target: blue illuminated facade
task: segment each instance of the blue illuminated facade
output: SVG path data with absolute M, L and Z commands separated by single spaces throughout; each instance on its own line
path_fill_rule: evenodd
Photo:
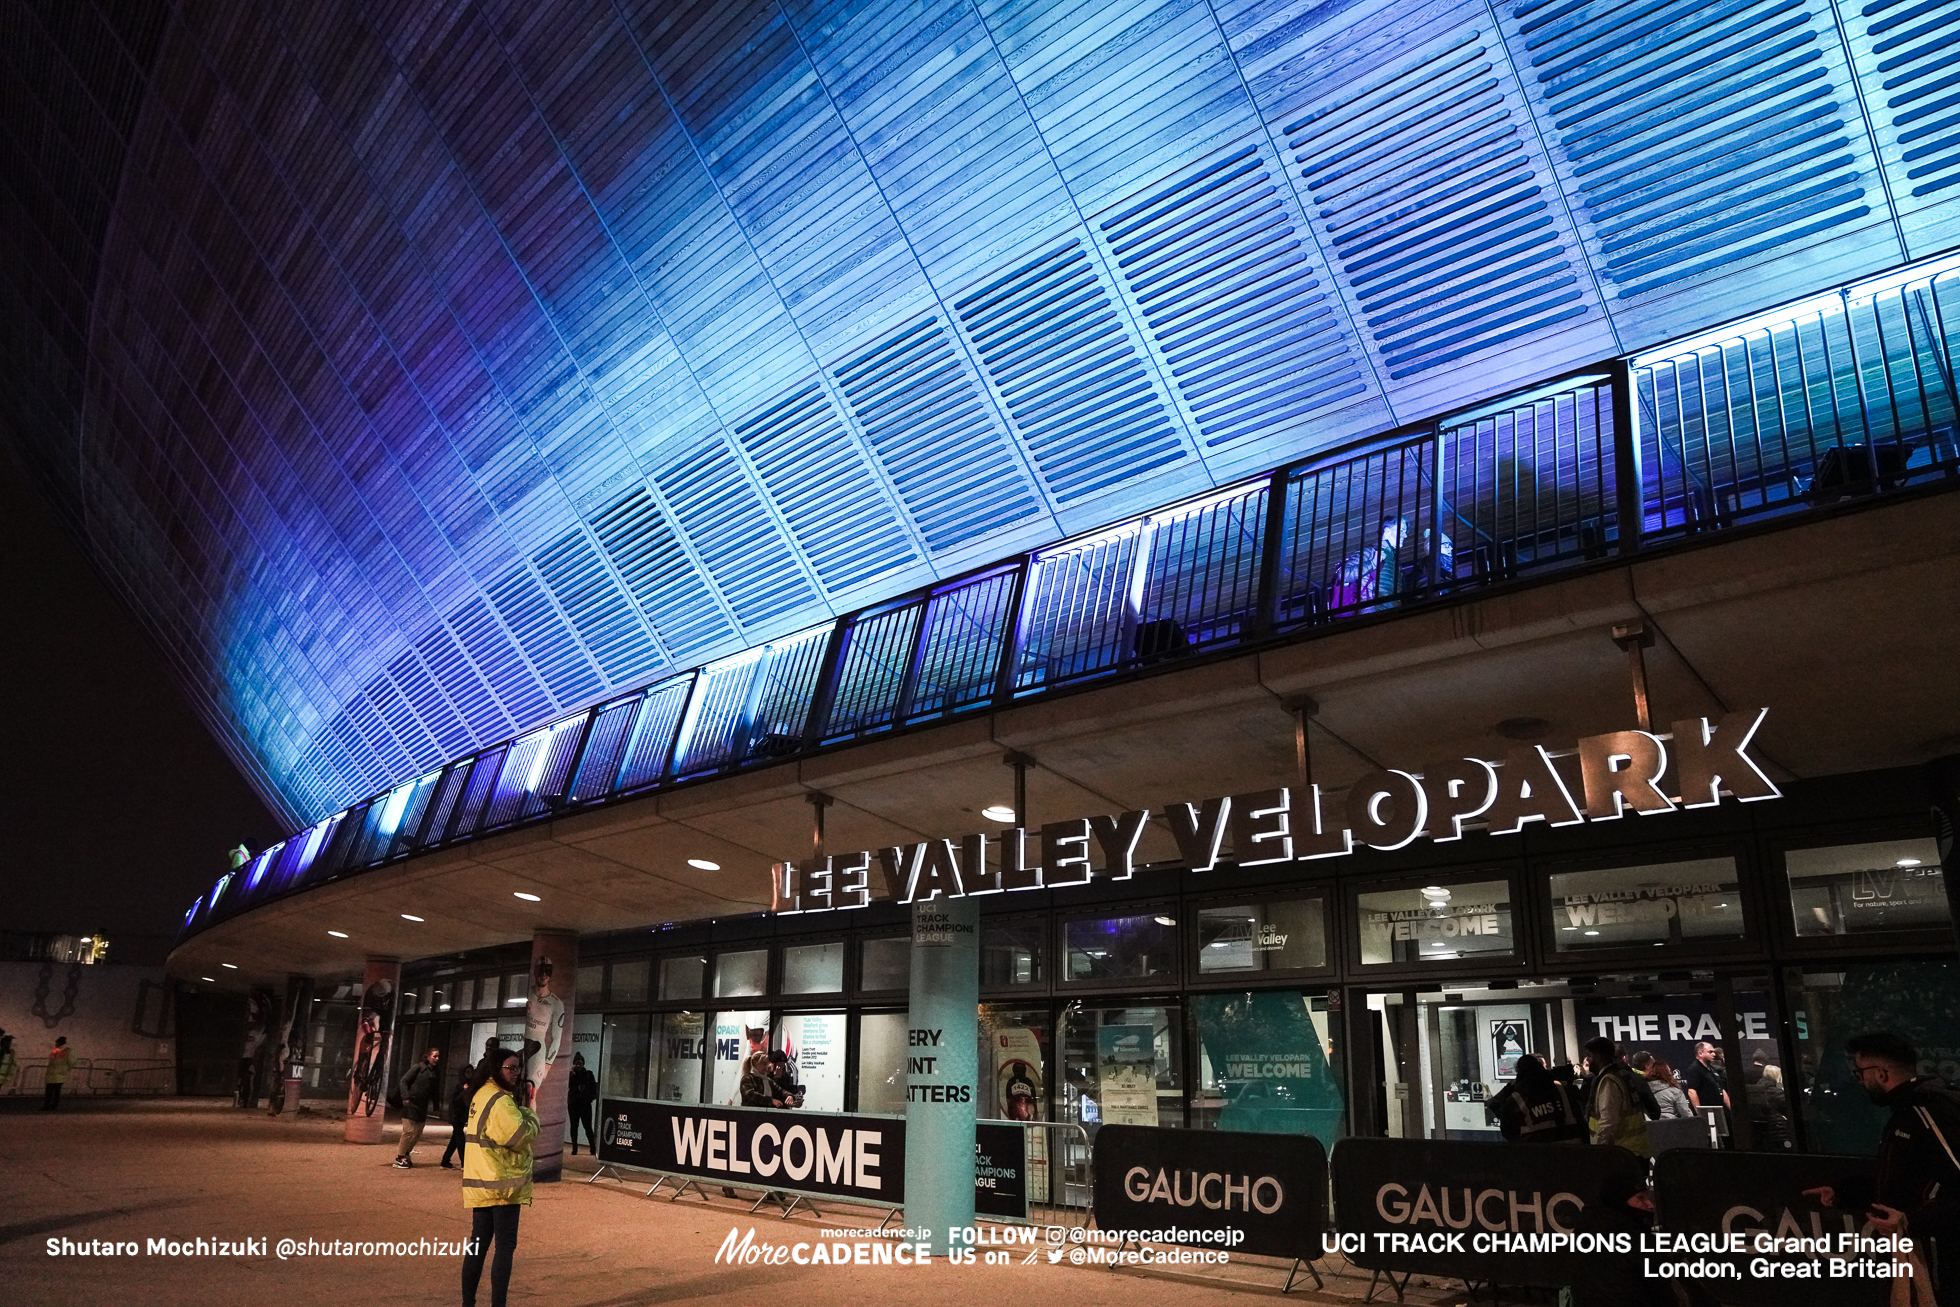
M 296 827 L 473 753 L 596 705 L 797 633 L 1061 540 L 1757 311 L 1943 253 L 1960 242 L 1960 118 L 1950 82 L 1960 3 L 1310 3 L 617 3 L 76 5 L 88 18 L 7 2 L 8 148 L 66 206 L 33 210 L 9 293 L 53 324 L 45 394 L 9 380 L 9 419 L 105 569 L 164 642 L 215 730 Z M 1773 476 L 1718 463 L 1744 406 L 1697 373 L 1687 402 L 1678 359 L 1644 372 L 1653 450 L 1642 525 L 1666 531 L 1723 511 L 1711 487 L 1767 505 L 1817 468 L 1784 452 Z M 1929 271 L 1926 295 L 1833 330 L 1928 371 L 1914 395 L 1951 395 L 1949 335 Z M 1592 486 L 1602 505 L 1553 500 L 1573 528 L 1553 552 L 1602 549 L 1614 489 L 1576 453 L 1547 483 Z M 1857 393 L 1864 362 L 1827 357 L 1793 383 L 1742 348 L 1778 395 Z M 1412 532 L 1439 501 L 1519 511 L 1460 487 L 1408 492 Z M 1279 602 L 1263 537 L 1224 573 Z M 1370 542 L 1357 539 L 1319 546 L 1314 587 Z M 1425 435 L 1433 479 L 1449 447 L 1469 418 Z M 1021 559 L 1000 603 L 1016 602 L 1042 564 Z M 1002 640 L 1046 619 L 1020 608 L 999 619 Z M 1677 485 L 1664 486 L 1663 430 L 1675 431 Z M 1138 657 L 1134 613 L 1112 647 Z M 401 788 L 392 819 L 433 798 Z M 815 686 L 825 641 L 803 636 Z

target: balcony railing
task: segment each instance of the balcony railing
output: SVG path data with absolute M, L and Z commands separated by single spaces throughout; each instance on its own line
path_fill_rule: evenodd
M 265 900 L 455 842 L 627 797 L 1174 664 L 1208 652 L 1239 649 L 1676 543 L 1705 532 L 1935 484 L 1960 484 L 1955 368 L 1960 346 L 1960 258 L 1843 289 L 1696 339 L 1600 366 L 996 565 L 680 674 L 418 776 L 302 830 L 220 881 L 185 916 L 186 935 Z

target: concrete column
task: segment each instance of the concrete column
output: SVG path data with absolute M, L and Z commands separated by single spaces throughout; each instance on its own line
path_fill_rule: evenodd
M 527 1048 L 536 1045 L 528 1060 L 526 1074 L 533 1087 L 533 1107 L 540 1119 L 540 1134 L 534 1146 L 533 1181 L 541 1183 L 558 1182 L 562 1173 L 575 1006 L 578 950 L 575 932 L 541 929 L 534 933 L 525 1036 Z
M 981 1097 L 978 1073 L 978 903 L 972 898 L 932 900 L 914 904 L 908 1027 L 905 1187 L 907 1224 L 937 1257 L 963 1242 L 957 1233 L 974 1225 L 974 1170 L 976 1105 Z
M 349 1143 L 378 1144 L 383 1141 L 393 1038 L 400 986 L 400 962 L 394 958 L 370 956 L 366 962 L 354 1044 L 354 1062 L 349 1076 L 347 1113 L 343 1138 Z
M 276 1117 L 288 1106 L 297 1107 L 300 1086 L 303 1080 L 308 1047 L 308 1034 L 314 997 L 314 982 L 310 976 L 288 975 L 281 1022 L 275 1034 L 274 1073 L 270 1101 L 270 1113 Z

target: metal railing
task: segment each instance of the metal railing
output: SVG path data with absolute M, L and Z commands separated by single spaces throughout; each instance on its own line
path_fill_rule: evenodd
M 115 1095 L 166 1095 L 173 1091 L 176 1066 L 171 1060 L 98 1058 L 75 1060 L 63 1090 L 64 1095 L 110 1096 Z M 45 1087 L 46 1061 L 36 1060 L 19 1066 L 17 1075 L 0 1093 L 9 1096 L 40 1095 Z
M 428 850 L 601 803 L 1176 663 L 1632 554 L 1757 521 L 1960 479 L 1955 368 L 1960 359 L 1960 256 L 1907 268 L 1690 340 L 1584 370 L 926 588 L 680 674 L 443 766 L 317 822 L 220 881 L 185 914 L 185 934 L 268 899 Z

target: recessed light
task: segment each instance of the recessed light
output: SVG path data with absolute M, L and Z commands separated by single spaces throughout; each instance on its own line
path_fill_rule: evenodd
M 1588 936 L 1596 936 L 1601 933 L 1597 930 L 1587 930 L 1583 933 Z
M 334 930 L 328 930 L 327 932 L 330 936 L 341 939 L 346 939 L 350 936 L 345 932 Z
M 514 897 L 527 902 L 541 902 L 540 896 L 531 893 L 520 891 L 514 891 Z
M 1173 926 L 1177 923 L 1175 918 L 1167 915 L 1157 915 L 1153 918 L 1157 924 L 1168 926 Z
M 201 979 L 206 982 L 215 983 L 215 978 L 211 977 L 202 977 Z
M 407 921 L 417 923 L 422 923 L 425 919 L 419 916 L 402 912 L 401 917 Z
M 1451 899 L 1452 893 L 1449 888 L 1441 886 L 1429 886 L 1421 889 L 1420 893 L 1422 897 L 1432 903 L 1446 902 Z
M 227 962 L 222 962 L 221 966 L 227 969 L 231 969 L 235 970 L 238 969 L 237 965 Z
M 1579 928 L 1569 925 L 1561 928 L 1564 931 L 1575 931 Z
M 1004 805 L 993 805 L 981 809 L 981 815 L 989 820 L 1004 824 L 1013 824 L 1017 819 L 1016 811 L 1011 807 Z
M 1921 860 L 1914 858 L 1904 858 L 1897 861 L 1896 865 L 1903 868 L 1914 867 L 1921 865 Z
M 720 864 L 709 860 L 697 858 L 688 858 L 686 864 L 693 868 L 705 871 L 717 871 L 721 869 Z

